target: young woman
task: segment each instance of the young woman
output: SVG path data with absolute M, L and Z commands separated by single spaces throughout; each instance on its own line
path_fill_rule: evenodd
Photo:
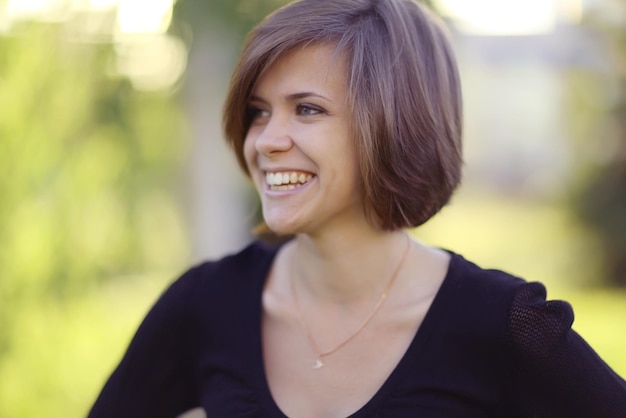
M 496 271 L 483 270 L 456 254 L 427 246 L 408 237 L 403 230 L 426 223 L 448 200 L 461 179 L 461 104 L 459 80 L 452 51 L 440 23 L 422 6 L 409 0 L 301 0 L 276 11 L 251 32 L 230 85 L 224 116 L 225 132 L 243 170 L 252 180 L 260 196 L 266 228 L 278 235 L 294 237 L 276 248 L 256 241 L 239 253 L 189 270 L 164 293 L 141 325 L 126 354 L 91 411 L 91 417 L 174 417 L 193 407 L 204 407 L 208 417 L 538 417 L 626 417 L 626 384 L 572 330 L 573 313 L 566 302 L 545 302 L 545 287 Z

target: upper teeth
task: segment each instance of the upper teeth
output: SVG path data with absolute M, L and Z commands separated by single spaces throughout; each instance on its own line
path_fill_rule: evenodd
M 266 175 L 266 181 L 268 185 L 273 186 L 277 185 L 298 184 L 298 183 L 303 184 L 309 181 L 313 176 L 310 174 L 291 172 L 267 172 Z

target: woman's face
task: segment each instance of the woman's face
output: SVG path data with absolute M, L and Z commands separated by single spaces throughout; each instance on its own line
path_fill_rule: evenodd
M 357 180 L 357 161 L 350 137 L 350 117 L 347 102 L 346 70 L 343 58 L 333 54 L 334 49 L 326 44 L 295 50 L 276 61 L 257 82 L 249 103 L 252 121 L 244 143 L 244 154 L 250 173 L 261 199 L 265 222 L 275 232 L 281 234 L 307 233 L 314 235 L 335 227 L 365 221 Z

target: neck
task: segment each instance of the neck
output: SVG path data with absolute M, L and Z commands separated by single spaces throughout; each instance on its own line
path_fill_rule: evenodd
M 293 279 L 303 295 L 303 299 L 312 298 L 320 302 L 343 305 L 371 304 L 372 298 L 376 298 L 385 287 L 398 265 L 407 245 L 407 237 L 403 231 L 385 232 L 372 230 L 365 233 L 361 230 L 358 236 L 336 235 L 329 237 L 312 237 L 308 235 L 297 235 L 291 259 Z

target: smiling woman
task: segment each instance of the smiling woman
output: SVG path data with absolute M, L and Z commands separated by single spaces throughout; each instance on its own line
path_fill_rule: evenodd
M 273 13 L 251 32 L 232 78 L 224 113 L 225 134 L 244 172 L 251 178 L 261 198 L 264 220 L 274 234 L 289 238 L 278 247 L 255 241 L 239 253 L 192 268 L 169 287 L 149 313 L 92 410 L 91 417 L 173 417 L 193 407 L 203 407 L 209 416 L 228 417 L 475 417 L 621 417 L 626 409 L 626 385 L 571 328 L 573 313 L 566 301 L 546 301 L 545 287 L 496 270 L 484 270 L 459 255 L 409 239 L 403 228 L 423 225 L 446 204 L 461 179 L 461 91 L 454 56 L 441 23 L 425 7 L 409 0 L 299 0 Z

